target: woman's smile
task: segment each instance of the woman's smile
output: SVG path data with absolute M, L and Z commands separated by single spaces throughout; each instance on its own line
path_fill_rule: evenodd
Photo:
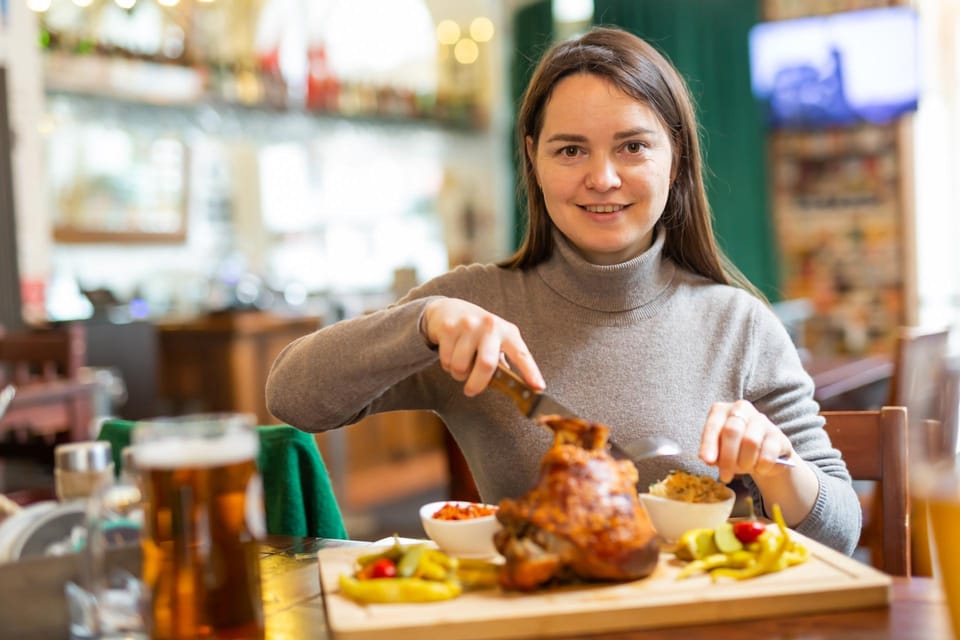
M 616 204 L 603 204 L 599 205 L 579 205 L 586 217 L 594 223 L 600 225 L 607 225 L 620 224 L 628 211 L 628 205 Z

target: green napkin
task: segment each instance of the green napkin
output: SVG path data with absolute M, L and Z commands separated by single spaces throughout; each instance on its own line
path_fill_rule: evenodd
M 288 425 L 257 426 L 260 443 L 258 462 L 263 481 L 265 510 L 268 533 L 303 537 L 348 538 L 341 512 L 326 469 L 315 441 L 311 435 Z M 110 419 L 102 423 L 97 439 L 111 442 L 116 471 L 120 472 L 122 463 L 121 450 L 130 444 L 132 431 L 136 423 L 128 420 Z

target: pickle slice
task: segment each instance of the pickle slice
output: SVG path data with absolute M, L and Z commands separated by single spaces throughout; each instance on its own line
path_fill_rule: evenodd
M 689 530 L 682 535 L 677 544 L 675 555 L 678 559 L 688 561 L 701 559 L 719 552 L 714 540 L 714 530 L 707 528 L 699 528 Z
M 724 522 L 715 529 L 714 536 L 714 541 L 720 552 L 728 554 L 740 551 L 744 548 L 740 540 L 736 537 L 732 524 L 728 522 Z

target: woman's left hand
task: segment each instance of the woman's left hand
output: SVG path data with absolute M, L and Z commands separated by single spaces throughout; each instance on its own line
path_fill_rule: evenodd
M 713 404 L 708 414 L 702 434 L 699 456 L 705 463 L 719 467 L 720 481 L 727 483 L 737 474 L 748 474 L 759 477 L 776 475 L 789 470 L 786 466 L 776 464 L 777 458 L 796 455 L 787 436 L 748 401 L 740 400 L 733 403 L 718 402 Z

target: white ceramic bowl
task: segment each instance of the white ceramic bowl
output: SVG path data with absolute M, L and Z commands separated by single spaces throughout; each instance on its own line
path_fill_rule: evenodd
M 735 493 L 727 487 L 728 497 L 723 501 L 707 503 L 697 503 L 680 501 L 644 493 L 639 495 L 640 501 L 647 513 L 655 530 L 666 542 L 675 542 L 687 531 L 696 528 L 715 528 L 729 518 L 735 502 Z
M 419 513 L 423 528 L 428 537 L 436 543 L 441 550 L 453 556 L 478 558 L 494 556 L 497 552 L 493 542 L 493 536 L 502 527 L 494 514 L 461 520 L 449 520 L 433 518 L 434 514 L 446 504 L 451 504 L 463 507 L 478 503 L 448 500 L 429 503 L 421 507 Z M 495 504 L 483 506 L 496 508 Z

